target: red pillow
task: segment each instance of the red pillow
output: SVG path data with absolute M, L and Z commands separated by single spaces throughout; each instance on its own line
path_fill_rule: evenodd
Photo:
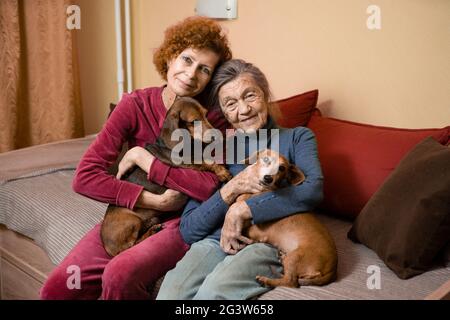
M 400 161 L 412 148 L 426 137 L 431 136 L 444 145 L 449 142 L 450 126 L 439 129 L 404 129 L 374 126 L 313 115 L 307 126 L 315 133 L 318 145 L 318 150 L 324 177 L 324 200 L 322 206 L 327 212 L 354 219 L 371 197 L 395 168 Z
M 306 126 L 311 116 L 316 107 L 318 99 L 319 92 L 317 89 L 277 101 L 274 108 L 273 116 L 275 119 L 275 121 L 279 126 L 287 128 L 293 128 L 299 126 Z

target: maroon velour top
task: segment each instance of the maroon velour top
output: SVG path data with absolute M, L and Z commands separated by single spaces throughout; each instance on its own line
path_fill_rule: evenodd
M 128 142 L 129 149 L 135 146 L 143 147 L 148 143 L 154 143 L 159 135 L 166 115 L 166 109 L 162 100 L 163 86 L 136 90 L 129 94 L 124 94 L 121 100 L 117 105 L 96 138 L 86 151 L 77 167 L 72 185 L 75 192 L 79 193 L 95 200 L 133 209 L 139 196 L 144 187 L 126 181 L 118 180 L 106 171 L 117 158 L 121 150 L 123 143 Z M 193 198 L 202 201 L 208 199 L 215 191 L 219 185 L 219 181 L 215 174 L 210 172 L 202 172 L 190 169 L 172 167 L 155 158 L 149 170 L 148 179 L 156 183 L 184 193 Z M 214 127 L 223 130 L 227 126 L 227 122 L 220 113 L 216 112 L 209 112 L 207 118 Z

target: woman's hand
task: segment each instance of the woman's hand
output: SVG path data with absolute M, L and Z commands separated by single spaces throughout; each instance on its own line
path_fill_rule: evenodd
M 236 198 L 241 194 L 254 193 L 259 193 L 267 190 L 267 188 L 260 183 L 259 177 L 255 174 L 253 169 L 251 167 L 253 166 L 249 166 L 234 177 L 226 184 L 220 189 L 220 193 L 223 200 L 229 205 L 235 202 Z
M 171 211 L 175 211 L 181 209 L 185 204 L 188 198 L 185 194 L 171 189 L 167 189 L 163 194 L 159 195 L 152 193 L 148 191 L 144 190 L 140 194 L 135 206 L 142 208 L 152 209 L 164 212 Z
M 224 224 L 222 228 L 221 234 L 220 245 L 223 251 L 229 254 L 236 254 L 239 250 L 243 249 L 247 245 L 253 243 L 252 240 L 242 235 L 242 230 L 249 224 L 252 217 L 250 208 L 248 206 L 245 201 L 240 201 L 235 203 L 231 206 L 226 214 Z
M 162 199 L 160 204 L 159 205 L 159 210 L 164 211 L 176 211 L 182 209 L 186 203 L 188 199 L 188 196 L 178 191 L 171 189 L 167 189 L 162 195 Z
M 154 156 L 144 148 L 138 146 L 132 148 L 125 153 L 118 166 L 118 171 L 115 178 L 120 179 L 127 171 L 131 169 L 135 166 L 139 166 L 142 170 L 148 173 L 151 165 L 154 160 Z

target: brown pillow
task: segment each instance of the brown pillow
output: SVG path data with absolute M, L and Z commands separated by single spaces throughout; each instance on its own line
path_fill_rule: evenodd
M 442 258 L 444 262 L 446 267 L 450 267 L 450 241 L 446 246 L 443 251 Z
M 397 167 L 367 203 L 359 215 L 348 233 L 348 237 L 356 242 L 360 242 L 374 250 L 383 261 L 402 279 L 406 279 L 424 272 L 433 266 L 437 257 L 450 240 L 450 147 L 445 147 L 430 137 L 418 144 L 403 158 Z

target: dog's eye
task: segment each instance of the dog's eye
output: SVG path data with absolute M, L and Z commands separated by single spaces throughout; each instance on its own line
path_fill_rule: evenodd
M 262 159 L 264 163 L 269 163 L 269 157 L 265 156 L 267 157 L 265 157 Z
M 279 169 L 280 172 L 284 172 L 286 170 L 285 166 L 280 166 Z

